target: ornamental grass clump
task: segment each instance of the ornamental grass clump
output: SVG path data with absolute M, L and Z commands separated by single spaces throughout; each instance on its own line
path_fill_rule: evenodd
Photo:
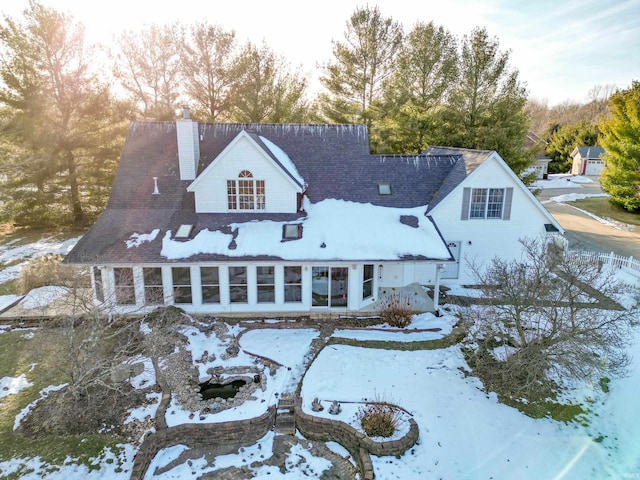
M 31 260 L 28 264 L 23 267 L 21 271 L 18 283 L 18 289 L 20 294 L 25 294 L 32 290 L 32 289 L 50 285 L 72 287 L 76 282 L 77 271 L 73 268 L 61 265 L 63 259 L 63 255 L 57 254 L 47 254 Z
M 388 404 L 374 403 L 360 408 L 358 412 L 357 417 L 365 433 L 370 437 L 391 437 L 395 432 L 397 428 L 399 418 L 398 411 Z
M 411 322 L 414 312 L 411 306 L 411 301 L 409 296 L 396 292 L 389 295 L 382 301 L 379 309 L 379 313 L 382 319 L 390 326 L 398 328 L 406 328 Z

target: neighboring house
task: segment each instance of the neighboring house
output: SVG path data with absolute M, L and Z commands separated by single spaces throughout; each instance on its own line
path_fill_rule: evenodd
M 370 155 L 367 128 L 361 125 L 197 124 L 186 115 L 176 122 L 135 122 L 130 126 L 106 210 L 66 257 L 65 264 L 90 266 L 94 300 L 125 313 L 172 303 L 192 313 L 263 312 L 363 311 L 373 309 L 381 293 L 409 285 L 467 284 L 474 278 L 464 258 L 484 263 L 496 256 L 514 258 L 520 254 L 519 238 L 539 236 L 563 230 L 495 152 L 434 147 L 420 155 Z
M 545 152 L 548 142 L 530 130 L 526 136 L 524 149 L 525 148 L 529 150 L 536 148 L 538 152 L 535 158 L 535 163 L 523 171 L 523 175 L 527 175 L 535 171 L 537 179 L 548 179 L 548 165 L 551 160 L 550 158 L 546 157 Z
M 543 154 L 536 156 L 535 164 L 528 167 L 523 171 L 523 177 L 535 171 L 537 179 L 548 179 L 548 165 L 551 159 L 547 157 Z
M 574 149 L 570 155 L 573 160 L 571 172 L 572 175 L 577 175 L 596 176 L 600 175 L 604 167 L 604 162 L 601 157 L 604 153 L 604 148 L 597 146 L 579 146 Z

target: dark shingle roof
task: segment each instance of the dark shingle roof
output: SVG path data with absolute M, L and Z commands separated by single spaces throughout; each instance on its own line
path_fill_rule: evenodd
M 224 124 L 199 124 L 200 158 L 198 173 L 202 172 L 240 132 L 245 131 L 279 164 L 278 160 L 259 137 L 264 137 L 284 151 L 293 162 L 307 185 L 305 194 L 313 204 L 331 198 L 390 207 L 405 208 L 429 205 L 440 200 L 464 178 L 475 161 L 473 152 L 439 147 L 422 155 L 370 155 L 367 128 L 362 125 Z M 193 235 L 204 229 L 223 230 L 231 223 L 256 218 L 251 213 L 227 214 L 195 214 L 194 194 L 186 191 L 191 180 L 180 180 L 175 122 L 134 122 L 130 126 L 119 164 L 107 209 L 67 257 L 66 263 L 167 262 L 159 255 L 162 237 L 167 230 L 175 231 L 181 224 L 194 224 Z M 131 249 L 126 248 L 125 241 L 134 232 L 148 232 L 158 228 L 162 233 L 152 241 Z M 280 215 L 260 214 L 260 218 L 281 221 L 292 221 L 304 214 Z M 377 188 L 380 183 L 391 184 L 392 195 L 380 195 Z M 157 177 L 159 195 L 154 195 L 154 177 Z
M 435 194 L 433 199 L 429 205 L 429 212 L 456 187 L 460 183 L 490 156 L 494 152 L 487 150 L 476 150 L 464 148 L 435 146 L 431 146 L 426 149 L 424 153 L 428 155 L 450 155 L 463 160 L 458 162 L 443 181 L 441 187 Z
M 600 159 L 605 150 L 601 147 L 597 146 L 580 146 L 576 148 L 582 159 Z

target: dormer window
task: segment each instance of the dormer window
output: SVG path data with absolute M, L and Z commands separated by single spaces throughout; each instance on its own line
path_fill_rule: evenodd
M 252 173 L 247 170 L 242 170 L 237 179 L 231 180 L 227 180 L 227 186 L 228 206 L 229 210 L 264 210 L 266 206 L 265 187 L 265 181 L 254 179 Z

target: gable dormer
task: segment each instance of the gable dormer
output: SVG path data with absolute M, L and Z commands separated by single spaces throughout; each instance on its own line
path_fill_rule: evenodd
M 195 193 L 196 213 L 297 213 L 299 204 L 298 198 L 304 191 L 305 185 L 293 162 L 285 152 L 269 140 L 254 133 L 242 130 L 186 189 Z

